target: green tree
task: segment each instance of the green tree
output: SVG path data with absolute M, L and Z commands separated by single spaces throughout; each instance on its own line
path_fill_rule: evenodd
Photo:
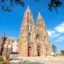
M 51 12 L 54 8 L 56 11 L 57 12 L 58 7 L 63 7 L 63 4 L 61 0 L 50 0 L 49 5 L 48 3 L 49 9 Z
M 0 5 L 2 10 L 10 12 L 11 11 L 13 11 L 11 10 L 15 7 L 14 6 L 18 4 L 19 5 L 22 7 L 26 6 L 25 5 L 25 4 L 24 0 L 0 0 Z M 60 0 L 50 0 L 48 4 L 49 9 L 51 12 L 54 8 L 57 12 L 58 7 L 63 7 L 63 2 Z M 34 0 L 34 2 L 39 2 L 41 0 Z M 27 1 L 28 1 L 29 0 L 27 0 Z

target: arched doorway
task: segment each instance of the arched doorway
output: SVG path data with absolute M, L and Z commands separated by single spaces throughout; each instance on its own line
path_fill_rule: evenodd
M 37 56 L 40 56 L 40 46 L 37 46 Z
M 28 56 L 31 56 L 31 46 L 29 46 L 28 49 Z

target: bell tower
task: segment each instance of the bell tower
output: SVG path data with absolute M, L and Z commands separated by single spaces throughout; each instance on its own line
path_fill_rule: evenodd
M 34 22 L 32 14 L 29 8 L 30 7 L 28 7 L 24 15 L 22 26 L 20 31 L 20 35 L 19 46 L 19 52 L 20 56 L 26 56 L 24 57 L 31 56 L 36 56 L 37 54 L 36 49 L 35 36 Z
M 40 56 L 45 55 L 49 55 L 51 51 L 50 49 L 51 49 L 50 45 L 49 38 L 47 31 L 46 26 L 42 17 L 39 11 L 36 23 L 35 32 L 36 37 L 37 49 L 37 55 Z

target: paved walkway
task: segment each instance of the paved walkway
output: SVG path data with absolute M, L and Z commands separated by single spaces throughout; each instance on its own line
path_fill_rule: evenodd
M 10 62 L 14 62 L 14 64 L 64 64 L 64 56 L 59 56 L 55 57 L 49 56 L 46 57 L 44 56 L 40 57 L 23 57 L 19 60 L 14 60 Z

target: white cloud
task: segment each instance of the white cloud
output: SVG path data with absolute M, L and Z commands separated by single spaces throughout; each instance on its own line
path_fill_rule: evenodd
M 53 35 L 51 34 L 55 34 L 55 31 L 49 30 L 48 31 L 48 35 L 51 36 Z
M 60 33 L 64 33 L 64 22 L 54 28 L 54 30 L 55 30 Z
M 60 42 L 64 41 L 64 36 L 62 36 L 58 37 L 58 39 L 54 42 Z
M 64 22 L 62 23 L 57 26 L 52 29 L 54 30 L 48 30 L 48 35 L 51 37 L 57 37 L 61 35 L 63 32 L 64 34 Z
M 48 35 L 51 37 L 57 37 L 61 34 L 58 33 L 57 34 L 55 30 L 48 30 Z

